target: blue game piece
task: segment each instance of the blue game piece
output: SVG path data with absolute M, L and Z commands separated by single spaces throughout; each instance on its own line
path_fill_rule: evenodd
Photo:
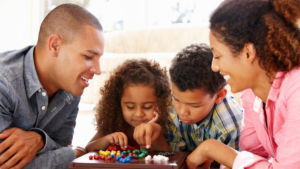
M 132 156 L 133 155 L 128 155 L 127 158 L 128 156 L 131 160 Z
M 114 158 L 114 155 L 113 154 L 109 155 L 112 157 L 110 158 Z
M 117 156 L 116 159 L 117 161 L 120 160 L 121 156 Z
M 125 159 L 121 158 L 120 161 L 122 163 L 126 163 Z
M 121 154 L 124 154 L 124 152 L 121 152 Z

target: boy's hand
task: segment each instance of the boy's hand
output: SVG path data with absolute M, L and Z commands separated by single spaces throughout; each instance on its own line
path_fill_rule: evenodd
M 197 168 L 197 166 L 202 165 L 200 164 L 204 163 L 203 168 L 204 169 L 210 169 L 210 167 L 211 163 L 215 160 L 206 157 L 200 152 L 202 152 L 201 147 L 202 149 L 201 144 L 189 155 L 188 156 L 186 160 L 186 164 L 189 169 Z
M 117 132 L 110 134 L 106 136 L 107 141 L 111 144 L 116 145 L 120 145 L 121 148 L 125 150 L 127 148 L 128 144 L 128 139 L 126 135 L 122 132 Z
M 135 128 L 133 136 L 135 140 L 136 140 L 139 145 L 144 146 L 148 149 L 150 148 L 152 143 L 158 138 L 161 132 L 162 128 L 159 124 L 155 123 L 143 123 L 135 127 Z

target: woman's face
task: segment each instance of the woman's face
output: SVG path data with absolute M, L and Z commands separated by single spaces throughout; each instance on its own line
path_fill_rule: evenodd
M 229 47 L 222 43 L 213 35 L 212 31 L 211 30 L 209 36 L 210 44 L 211 48 L 214 54 L 214 57 L 212 63 L 212 70 L 216 72 L 220 72 L 225 78 L 227 83 L 231 86 L 231 91 L 234 93 L 239 92 L 251 87 L 251 84 L 253 76 L 251 74 L 251 69 L 249 63 L 249 61 L 244 57 L 247 57 L 247 53 L 244 49 L 236 56 L 231 52 Z
M 121 99 L 121 105 L 123 116 L 126 122 L 130 125 L 134 127 L 135 127 L 142 123 L 146 123 L 150 121 L 154 116 L 154 111 L 156 111 L 157 107 L 157 98 L 154 87 L 139 85 L 135 85 L 133 86 L 129 86 L 124 89 L 122 98 Z

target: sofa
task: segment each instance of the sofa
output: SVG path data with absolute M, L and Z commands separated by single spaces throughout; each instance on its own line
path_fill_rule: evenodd
M 92 104 L 96 104 L 101 97 L 100 92 L 99 94 L 100 89 L 108 78 L 113 69 L 127 59 L 134 58 L 140 58 L 153 59 L 159 62 L 163 66 L 169 67 L 172 59 L 180 49 L 192 43 L 204 43 L 209 44 L 209 28 L 195 25 L 185 25 L 179 24 L 168 27 L 153 27 L 137 30 L 132 30 L 105 34 L 105 44 L 104 55 L 100 58 L 101 75 L 95 77 L 90 81 L 90 85 L 85 89 L 81 99 L 81 103 Z M 230 91 L 230 86 L 226 85 L 228 93 L 233 95 L 237 101 L 241 106 L 241 102 L 239 97 L 239 93 L 233 94 Z

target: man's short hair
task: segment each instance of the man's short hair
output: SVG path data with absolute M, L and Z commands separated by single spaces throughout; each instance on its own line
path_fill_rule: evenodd
M 68 43 L 72 41 L 74 37 L 80 33 L 84 25 L 89 25 L 101 31 L 102 31 L 102 27 L 100 23 L 96 17 L 88 11 L 85 9 L 77 5 L 73 4 L 64 4 L 59 6 L 54 9 L 46 16 L 41 25 L 38 40 L 38 44 L 43 44 L 46 42 L 47 38 L 53 34 L 57 34 L 58 35 L 63 39 L 65 43 Z
M 178 88 L 181 91 L 197 89 L 204 89 L 205 91 L 213 96 L 216 93 L 223 87 L 227 84 L 223 76 L 218 72 L 213 72 L 211 68 L 212 61 L 213 57 L 213 53 L 209 46 L 203 43 L 199 44 L 192 44 L 180 50 L 172 61 L 171 66 L 169 70 L 172 83 L 174 83 Z

